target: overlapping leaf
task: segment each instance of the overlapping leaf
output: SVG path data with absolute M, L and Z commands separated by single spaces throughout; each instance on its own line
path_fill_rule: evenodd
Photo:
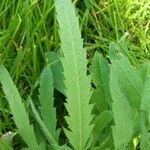
M 121 89 L 117 80 L 116 71 L 117 68 L 120 63 L 114 63 L 111 69 L 110 80 L 110 86 L 111 94 L 113 102 L 112 104 L 112 108 L 115 124 L 116 125 L 112 127 L 114 141 L 115 149 L 118 150 L 125 150 L 127 147 L 130 141 L 133 134 L 133 125 L 132 110 L 129 104 L 129 103 Z
M 141 109 L 145 111 L 146 113 L 147 111 L 149 124 L 150 126 L 150 77 L 147 77 L 145 83 L 143 90 L 143 92 L 141 102 Z
M 99 112 L 103 112 L 101 111 L 109 109 L 108 108 L 108 104 L 110 104 L 111 100 L 109 84 L 109 80 L 110 70 L 108 63 L 98 52 L 96 52 L 93 58 L 92 65 L 91 69 L 92 79 L 93 82 L 96 87 L 96 91 L 95 89 L 92 97 L 92 102 L 96 103 L 96 107 L 98 108 Z
M 113 70 L 114 74 L 115 74 L 117 79 L 120 86 L 124 92 L 125 95 L 132 107 L 137 108 L 135 109 L 140 109 L 140 105 L 143 83 L 141 78 L 137 70 L 134 69 L 129 62 L 127 58 L 122 55 L 119 54 L 118 57 L 115 62 L 115 66 Z
M 65 87 L 63 80 L 64 80 L 63 69 L 61 61 L 57 54 L 53 52 L 47 52 L 45 55 L 47 65 L 51 68 L 52 73 L 53 77 L 54 88 L 55 88 L 59 91 L 65 95 L 64 91 Z
M 56 130 L 56 109 L 54 107 L 54 102 L 53 93 L 54 91 L 53 78 L 51 70 L 49 67 L 45 67 L 43 70 L 42 74 L 41 75 L 40 87 L 39 91 L 40 95 L 39 97 L 41 106 L 41 115 L 43 119 L 44 124 L 45 124 L 49 131 L 55 138 L 56 142 L 58 140 L 58 136 Z

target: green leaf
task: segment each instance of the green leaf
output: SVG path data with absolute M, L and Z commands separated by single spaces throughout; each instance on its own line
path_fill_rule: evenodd
M 106 91 L 107 91 L 107 89 L 109 82 L 108 80 L 109 78 L 110 71 L 108 63 L 103 57 L 102 55 L 97 52 L 95 52 L 95 54 L 93 58 L 92 65 L 92 74 L 93 72 L 92 79 L 93 81 L 96 86 L 96 87 L 103 86 Z
M 114 73 L 118 81 L 118 83 L 123 91 L 127 99 L 128 99 L 131 106 L 138 109 L 140 108 L 141 92 L 142 92 L 143 84 L 142 80 L 137 70 L 134 69 L 131 65 L 127 58 L 120 54 L 118 57 L 119 58 L 115 60 L 113 65 L 116 66 L 113 69 L 113 73 Z
M 91 101 L 90 102 L 95 104 L 93 109 L 92 112 L 93 113 L 96 115 L 97 114 L 98 115 L 102 112 L 108 109 L 108 104 L 105 98 L 104 92 L 102 88 L 98 88 L 96 89 L 95 90 L 94 88 L 93 93 L 91 97 Z
M 143 130 L 140 143 L 140 150 L 149 150 L 150 148 L 150 133 L 145 130 Z
M 114 145 L 116 150 L 125 150 L 130 141 L 133 134 L 133 124 L 132 111 L 127 99 L 126 98 L 124 94 L 121 90 L 119 84 L 117 80 L 116 71 L 116 69 L 118 65 L 118 63 L 117 63 L 113 65 L 111 69 L 110 80 L 110 89 L 112 97 L 113 102 L 112 104 L 112 108 L 115 124 L 115 126 L 112 126 L 113 135 L 114 141 Z
M 0 81 L 2 85 L 3 90 L 6 96 L 6 98 L 8 101 L 11 111 L 12 112 L 14 121 L 19 130 L 19 133 L 22 137 L 26 143 L 29 147 L 31 149 L 39 149 L 39 147 L 37 143 L 33 128 L 30 124 L 29 121 L 29 117 L 26 111 L 20 95 L 17 90 L 17 89 L 12 80 L 8 72 L 5 68 L 4 66 L 0 65 Z
M 148 75 L 150 75 L 150 63 L 145 63 L 140 67 L 139 72 L 141 77 L 143 81 L 143 83 L 145 83 L 145 79 L 146 81 Z
M 50 67 L 53 75 L 54 85 L 55 88 L 59 91 L 65 95 L 64 88 L 65 90 L 65 86 L 63 81 L 64 81 L 63 69 L 61 61 L 57 54 L 53 52 L 47 52 L 45 55 L 47 65 Z
M 143 92 L 141 100 L 141 109 L 145 111 L 145 113 L 146 111 L 148 115 L 149 127 L 150 125 L 150 77 L 147 77 L 145 81 L 145 86 L 144 84 Z
M 65 130 L 65 132 L 69 140 L 71 145 L 73 146 L 75 150 L 83 150 L 86 146 L 86 144 L 90 136 L 92 128 L 92 125 L 90 125 L 92 118 L 91 113 L 92 107 L 89 103 L 91 95 L 90 87 L 91 78 L 86 76 L 87 70 L 86 66 L 87 68 L 86 52 L 83 48 L 83 41 L 81 38 L 81 32 L 79 28 L 79 22 L 76 16 L 74 7 L 70 0 L 56 0 L 55 3 L 57 15 L 57 18 L 59 25 L 60 30 L 59 30 L 61 41 L 61 48 L 63 52 L 64 56 L 63 61 L 62 59 L 63 64 L 65 80 L 66 91 L 67 101 L 66 107 L 69 115 L 66 119 L 68 124 L 71 131 Z
M 149 150 L 150 148 L 150 141 L 149 143 L 150 139 L 150 134 L 149 130 L 150 128 L 150 124 L 148 122 L 148 117 L 147 116 L 148 114 L 143 111 L 142 114 L 141 118 L 142 116 L 141 121 L 141 129 L 142 133 L 141 131 L 140 147 L 141 150 Z
M 41 129 L 43 132 L 43 133 L 47 139 L 48 141 L 52 146 L 55 150 L 56 150 L 55 147 L 59 147 L 59 146 L 56 140 L 53 136 L 52 134 L 48 129 L 39 115 L 30 97 L 28 99 L 30 103 L 32 111 L 33 111 L 34 116 L 36 120 L 39 124 L 41 128 Z
M 55 138 L 45 125 L 43 121 L 39 115 L 30 97 L 28 99 L 30 103 L 31 107 L 32 110 L 36 120 L 40 126 L 43 133 L 48 141 L 51 145 L 49 145 L 47 146 L 51 148 L 49 149 L 60 150 L 70 150 L 70 148 L 65 145 L 61 146 L 59 146 L 58 141 L 57 142 Z
M 111 122 L 109 121 L 112 121 L 113 118 L 111 112 L 107 110 L 103 112 L 98 116 L 98 118 L 96 120 L 95 125 L 93 129 L 93 141 L 96 141 L 94 142 L 95 144 L 97 140 L 101 134 L 102 130 L 106 127 L 107 127 L 107 124 Z
M 0 149 L 3 150 L 13 150 L 13 149 L 9 142 L 6 140 L 2 138 L 0 138 Z
M 112 103 L 111 102 L 110 90 L 109 85 L 109 81 L 110 69 L 107 61 L 97 52 L 96 52 L 93 58 L 91 70 L 92 78 L 93 82 L 97 89 L 98 90 L 95 90 L 93 94 L 95 94 L 91 97 L 95 96 L 94 97 L 93 99 L 99 109 L 101 109 L 103 110 L 99 110 L 100 112 L 107 109 L 108 108 L 108 104 Z M 102 108 L 101 107 L 101 105 L 106 106 Z
M 54 101 L 53 94 L 54 90 L 53 83 L 53 78 L 51 70 L 49 67 L 45 67 L 43 70 L 43 71 L 41 75 L 40 88 L 39 90 L 40 96 L 39 96 L 41 107 L 40 109 L 42 118 L 44 123 L 49 131 L 53 136 L 54 137 L 56 138 L 54 139 L 58 139 L 58 136 L 56 130 L 56 109 L 54 107 Z

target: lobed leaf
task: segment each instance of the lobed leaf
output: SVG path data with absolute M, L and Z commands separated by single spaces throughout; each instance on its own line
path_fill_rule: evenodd
M 51 70 L 49 67 L 45 67 L 43 70 L 43 71 L 41 75 L 40 87 L 39 92 L 40 94 L 39 98 L 41 106 L 40 110 L 43 121 L 45 125 L 49 131 L 53 136 L 57 140 L 58 140 L 58 136 L 56 130 L 56 109 L 54 107 L 54 102 L 53 93 L 54 91 L 53 78 Z
M 85 149 L 86 145 L 87 142 L 90 137 L 90 136 L 92 129 L 92 125 L 90 124 L 92 119 L 91 113 L 92 107 L 89 103 L 91 95 L 90 87 L 91 78 L 86 75 L 87 71 L 87 67 L 86 52 L 83 48 L 83 41 L 81 38 L 81 33 L 79 28 L 79 24 L 78 20 L 76 16 L 74 7 L 70 0 L 56 0 L 55 3 L 56 10 L 57 14 L 57 19 L 59 24 L 60 30 L 59 30 L 61 41 L 61 48 L 65 57 L 62 60 L 62 62 L 64 70 L 65 81 L 67 102 L 66 107 L 69 115 L 66 119 L 68 124 L 71 131 L 67 130 L 65 130 L 65 132 L 69 140 L 71 145 L 77 150 L 81 150 Z

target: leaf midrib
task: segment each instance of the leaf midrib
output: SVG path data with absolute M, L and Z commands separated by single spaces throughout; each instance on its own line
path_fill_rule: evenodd
M 77 98 L 78 102 L 78 110 L 79 110 L 78 114 L 79 122 L 78 120 L 79 126 L 79 131 L 78 136 L 79 134 L 79 141 L 78 139 L 79 143 L 79 150 L 82 149 L 82 136 L 81 138 L 82 132 L 82 125 L 81 112 L 80 97 L 80 89 L 79 82 L 76 82 L 77 86 L 78 96 L 78 100 Z M 77 80 L 75 81 L 79 81 L 78 71 L 78 67 L 76 59 L 75 48 L 72 35 L 71 32 L 72 34 L 71 30 L 71 26 L 68 17 L 69 19 L 69 16 L 67 12 L 66 7 L 65 8 L 65 12 L 67 15 L 68 16 L 67 19 L 69 29 L 69 33 L 71 38 L 71 43 L 73 51 L 73 59 L 75 63 L 75 73 Z

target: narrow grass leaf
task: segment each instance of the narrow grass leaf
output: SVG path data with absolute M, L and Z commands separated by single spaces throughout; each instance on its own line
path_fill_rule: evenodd
M 84 2 L 87 8 L 89 9 L 93 6 L 94 0 L 84 0 Z
M 79 28 L 79 22 L 77 17 L 75 11 L 74 7 L 70 0 L 56 0 L 55 3 L 57 15 L 57 18 L 59 25 L 60 30 L 59 30 L 61 41 L 61 48 L 63 52 L 64 56 L 63 61 L 62 59 L 64 70 L 65 81 L 67 101 L 66 107 L 69 114 L 69 115 L 66 119 L 68 124 L 71 131 L 65 130 L 65 132 L 69 140 L 71 145 L 73 146 L 75 150 L 83 150 L 86 146 L 86 144 L 90 136 L 92 128 L 92 125 L 90 125 L 92 118 L 91 113 L 92 107 L 89 103 L 91 95 L 90 87 L 91 78 L 86 76 L 87 70 L 86 66 L 87 68 L 86 52 L 83 48 L 83 41 L 81 38 L 81 32 Z

